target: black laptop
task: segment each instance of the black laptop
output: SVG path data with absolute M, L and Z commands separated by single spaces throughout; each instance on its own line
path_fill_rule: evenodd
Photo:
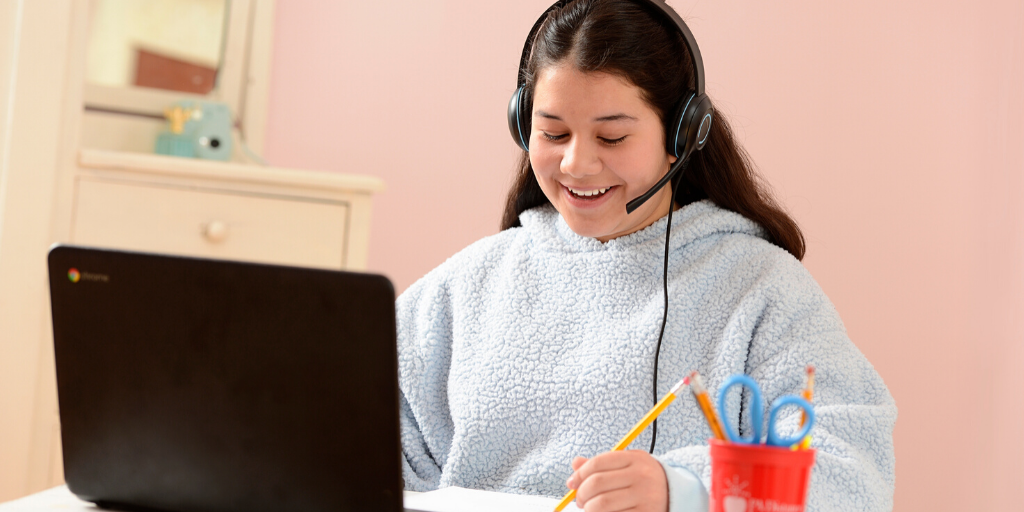
M 191 512 L 284 512 L 401 511 L 402 505 L 394 290 L 385 276 L 60 246 L 53 247 L 48 259 L 65 476 L 71 492 L 103 507 Z

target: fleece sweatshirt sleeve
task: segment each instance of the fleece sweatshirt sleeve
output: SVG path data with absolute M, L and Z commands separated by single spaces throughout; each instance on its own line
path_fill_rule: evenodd
M 447 377 L 450 364 L 450 342 L 452 323 L 450 304 L 440 269 L 436 269 L 404 292 L 397 302 L 399 353 L 399 365 L 407 370 L 400 373 L 400 417 L 403 454 L 403 475 L 406 490 L 423 492 L 438 489 L 445 461 L 444 456 L 450 451 L 453 430 L 446 400 L 447 392 Z M 407 376 L 415 376 L 414 383 Z
M 659 460 L 666 474 L 669 491 L 669 503 L 668 512 L 705 512 L 709 509 L 708 492 L 699 478 L 687 469 L 680 467 L 674 467 L 665 462 Z

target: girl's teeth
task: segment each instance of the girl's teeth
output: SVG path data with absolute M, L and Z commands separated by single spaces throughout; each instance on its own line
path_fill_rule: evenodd
M 589 197 L 601 195 L 608 191 L 612 187 L 608 187 L 589 191 L 581 191 L 570 188 L 569 189 L 573 194 L 578 196 L 585 197 Z

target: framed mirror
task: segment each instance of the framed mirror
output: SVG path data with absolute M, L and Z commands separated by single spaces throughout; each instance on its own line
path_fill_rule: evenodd
M 181 100 L 205 100 L 225 103 L 231 111 L 235 126 L 250 148 L 257 151 L 262 148 L 271 47 L 273 0 L 88 0 L 89 32 L 86 55 L 83 97 L 86 118 L 102 117 L 106 127 L 113 116 L 130 116 L 135 119 L 148 118 L 154 122 L 162 121 L 165 108 Z
M 87 56 L 86 83 L 114 87 L 134 86 L 206 95 L 212 92 L 216 85 L 217 73 L 222 59 L 228 0 L 150 0 L 143 2 L 132 0 L 95 0 L 91 5 L 89 38 Z

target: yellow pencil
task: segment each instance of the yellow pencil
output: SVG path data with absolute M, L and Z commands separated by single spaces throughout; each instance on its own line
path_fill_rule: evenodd
M 725 433 L 717 414 L 712 404 L 707 391 L 703 384 L 702 378 L 697 371 L 693 371 L 688 378 L 688 382 L 692 393 L 702 411 L 715 438 L 719 440 L 726 440 Z
M 815 369 L 813 365 L 808 365 L 806 369 L 807 375 L 807 384 L 802 393 L 802 397 L 810 403 L 813 398 Z M 793 449 L 805 449 L 809 448 L 811 441 L 811 435 L 807 434 L 801 442 L 793 446 Z M 801 419 L 800 426 L 803 427 L 807 420 L 806 412 L 801 413 Z
M 677 383 L 646 415 L 609 451 L 620 451 L 624 449 L 663 412 L 676 397 L 678 392 L 685 385 L 686 379 Z M 576 490 L 572 490 L 563 497 L 563 498 L 555 508 L 553 512 L 559 512 L 575 499 L 576 494 Z

